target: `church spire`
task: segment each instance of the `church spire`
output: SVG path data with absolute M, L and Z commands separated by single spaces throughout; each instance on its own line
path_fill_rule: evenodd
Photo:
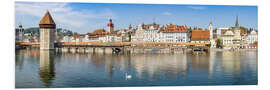
M 129 30 L 133 29 L 132 28 L 131 23 L 129 26 Z
M 155 18 L 153 18 L 153 25 L 156 25 Z
M 238 14 L 236 17 L 235 28 L 239 28 L 238 19 Z
M 210 23 L 209 25 L 213 25 L 212 20 L 211 18 Z
M 211 18 L 209 25 L 209 30 L 213 30 L 213 25 L 212 20 Z

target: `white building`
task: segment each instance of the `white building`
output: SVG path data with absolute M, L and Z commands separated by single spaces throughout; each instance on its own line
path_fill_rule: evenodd
M 227 49 L 231 49 L 232 48 L 234 44 L 233 43 L 234 37 L 234 33 L 233 32 L 229 30 L 228 32 L 227 30 L 225 34 L 223 34 L 222 39 L 223 48 Z
M 235 48 L 242 48 L 240 47 L 244 45 L 240 45 L 242 44 L 242 40 L 243 40 L 241 35 L 241 31 L 238 23 L 238 15 L 236 18 L 235 27 L 230 30 L 223 30 L 226 32 L 222 35 L 223 43 L 223 47 L 228 49 Z
M 123 39 L 119 36 L 115 35 L 106 35 L 102 37 L 99 37 L 99 41 L 104 42 L 121 42 L 122 40 Z
M 229 30 L 229 28 L 217 28 L 216 34 L 217 36 L 217 38 L 222 38 L 221 35 L 222 37 L 222 32 L 225 31 Z
M 21 42 L 24 41 L 24 30 L 21 24 L 19 24 L 19 28 L 16 28 L 15 31 L 16 35 L 15 33 L 15 41 Z
M 83 42 L 88 42 L 89 40 L 89 36 L 87 34 L 85 35 L 84 36 L 82 39 Z
M 139 24 L 141 25 L 138 25 L 136 32 L 134 35 L 135 36 L 130 37 L 132 38 L 131 41 L 134 42 L 143 42 L 144 34 L 143 24 Z
M 91 36 L 89 39 L 89 41 L 99 41 L 99 37 L 97 36 Z
M 75 38 L 74 37 L 73 42 L 82 42 L 84 40 L 81 38 Z
M 254 30 L 253 29 L 247 37 L 247 44 L 249 44 L 249 45 L 253 44 L 258 41 L 258 35 L 256 31 Z
M 187 38 L 188 40 L 187 33 L 183 32 L 163 32 L 163 38 L 164 42 L 187 42 L 188 41 Z
M 131 41 L 134 42 L 159 42 L 161 41 L 160 36 L 160 29 L 158 24 L 152 23 L 154 24 L 146 25 L 142 24 L 138 26 L 138 27 L 134 36 L 133 35 Z
M 154 28 L 154 25 L 152 25 L 152 27 L 151 25 L 149 29 L 145 29 L 144 32 L 143 36 L 144 35 L 143 41 L 146 42 L 160 42 L 159 28 Z
M 171 24 L 166 26 L 166 27 L 161 26 L 154 23 L 155 24 L 145 25 L 143 24 L 138 26 L 138 27 L 134 36 L 132 36 L 132 42 L 188 42 L 189 40 L 188 36 L 187 27 L 184 25 L 175 25 Z
M 71 42 L 72 41 L 72 37 L 70 36 L 64 36 L 61 41 L 62 42 Z
M 180 26 L 182 25 L 174 25 L 170 24 L 172 25 L 167 25 L 161 33 L 160 36 L 161 34 L 160 38 L 161 36 L 161 41 L 166 42 L 188 42 L 189 40 L 188 36 L 187 27 L 184 25 Z

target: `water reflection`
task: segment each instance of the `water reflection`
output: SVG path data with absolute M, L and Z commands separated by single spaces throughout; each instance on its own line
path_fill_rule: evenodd
M 253 84 L 257 84 L 257 51 L 212 51 L 209 53 L 204 55 L 178 54 L 137 54 L 125 55 L 103 54 L 73 53 L 64 53 L 58 54 L 52 51 L 18 50 L 20 51 L 16 51 L 16 87 L 80 87 L 103 86 L 138 86 L 161 85 L 234 85 Z M 125 77 L 125 73 L 132 76 L 132 78 L 127 80 Z M 30 82 L 36 82 L 34 84 Z
M 209 63 L 210 59 L 209 61 L 209 55 L 207 55 L 209 54 L 205 55 L 195 56 L 197 55 L 193 56 L 195 55 L 188 57 L 191 58 L 192 62 L 191 60 L 192 64 L 191 62 L 192 65 L 191 68 L 192 66 L 192 71 L 195 72 L 209 72 Z
M 93 63 L 93 65 L 97 67 L 97 68 L 101 68 L 104 67 L 104 66 L 97 64 L 100 63 L 105 63 L 105 73 L 106 71 L 108 75 L 111 79 L 113 76 L 115 71 L 117 71 L 123 73 L 134 73 L 133 77 L 149 79 L 153 80 L 161 78 L 171 79 L 175 79 L 178 77 L 185 76 L 187 71 L 187 59 L 186 54 L 180 55 L 168 54 L 164 55 L 160 54 L 150 54 L 130 55 L 108 55 L 93 54 L 90 58 Z M 158 77 L 161 76 L 163 77 Z
M 16 53 L 15 58 L 16 58 L 15 65 L 18 66 L 19 70 L 21 71 L 23 69 L 24 61 L 24 56 L 26 55 L 20 55 L 18 54 L 23 53 L 23 50 L 18 51 L 14 52 Z
M 54 51 L 46 50 L 41 50 L 40 53 L 40 77 L 42 80 L 45 86 L 48 87 L 51 85 L 52 81 L 55 77 L 55 73 L 54 60 Z
M 213 74 L 215 67 L 215 58 L 216 60 L 215 56 L 216 57 L 218 53 L 214 52 L 210 52 L 209 55 L 209 66 L 208 71 L 209 69 L 209 74 L 208 78 L 212 79 Z
M 229 73 L 236 72 L 236 73 L 240 71 L 240 65 L 241 67 L 240 62 L 240 58 L 242 58 L 238 56 L 240 56 L 239 54 L 241 53 L 237 52 L 224 51 L 222 54 L 222 58 L 223 56 L 222 61 L 223 59 L 222 63 L 224 64 L 222 64 L 224 68 L 225 72 Z
M 163 78 L 161 77 L 158 76 L 162 76 L 167 79 L 175 79 L 178 77 L 185 76 L 187 68 L 187 63 L 186 54 L 179 55 L 169 54 L 164 55 L 160 54 L 144 54 L 142 55 L 136 55 L 132 56 L 131 61 L 132 66 L 135 68 L 137 75 L 140 78 L 147 76 L 151 79 L 156 79 Z
M 16 61 L 15 64 L 19 69 L 19 70 L 23 70 L 25 59 L 30 59 L 28 61 L 31 63 L 37 63 L 40 57 L 39 58 L 40 51 L 36 49 L 32 49 L 34 50 L 18 50 L 14 53 L 16 54 L 15 57 L 16 58 L 15 61 Z

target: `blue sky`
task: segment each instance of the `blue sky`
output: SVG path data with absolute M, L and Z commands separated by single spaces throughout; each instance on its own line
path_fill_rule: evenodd
M 251 28 L 257 28 L 258 20 L 258 12 L 257 6 L 235 6 L 213 5 L 185 5 L 177 4 L 179 5 L 157 4 L 121 4 L 99 3 L 69 3 L 43 2 L 15 2 L 15 23 L 17 27 L 21 23 L 25 28 L 32 27 L 38 27 L 39 22 L 48 9 L 56 23 L 58 28 L 62 28 L 69 29 L 76 32 L 83 33 L 91 32 L 95 29 L 99 29 L 102 28 L 107 29 L 106 24 L 108 23 L 108 19 L 112 18 L 115 25 L 115 29 L 123 29 L 128 28 L 130 23 L 134 27 L 142 23 L 148 24 L 152 23 L 154 18 L 156 23 L 164 25 L 170 23 L 180 25 L 185 25 L 193 27 L 196 26 L 196 27 L 207 28 L 210 21 L 212 20 L 214 28 L 221 28 L 234 26 L 236 17 L 237 14 L 239 17 L 239 22 L 240 26 Z

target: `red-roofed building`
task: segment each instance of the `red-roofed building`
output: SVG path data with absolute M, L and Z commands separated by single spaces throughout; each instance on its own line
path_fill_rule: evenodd
M 200 43 L 209 43 L 210 39 L 210 34 L 209 30 L 192 30 L 191 37 L 191 42 Z
M 179 25 L 169 24 L 171 25 L 166 25 L 168 26 L 164 27 L 162 34 L 163 42 L 187 42 L 189 41 L 188 34 L 188 29 L 186 25 Z

